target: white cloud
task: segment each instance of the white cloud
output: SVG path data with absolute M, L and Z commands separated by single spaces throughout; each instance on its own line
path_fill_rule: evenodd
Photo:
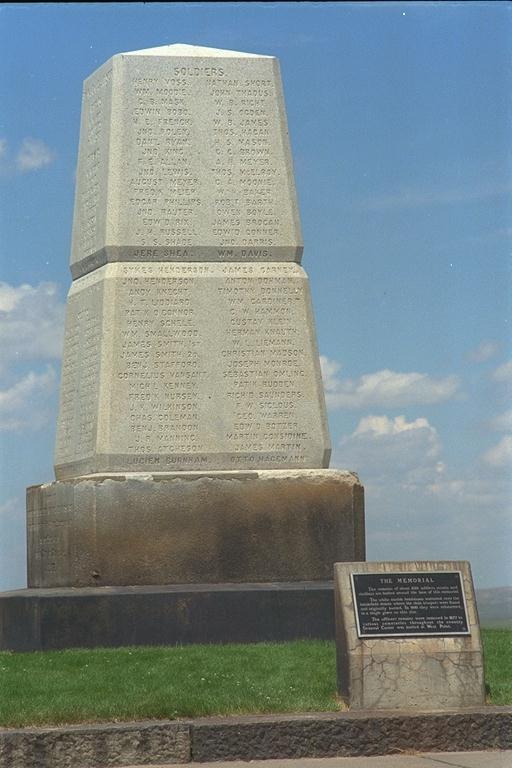
M 369 482 L 372 486 L 391 482 L 403 487 L 434 482 L 444 471 L 444 465 L 440 459 L 441 453 L 441 444 L 436 430 L 424 417 L 408 422 L 403 415 L 392 419 L 386 416 L 369 415 L 361 420 L 353 433 L 341 440 L 335 456 L 338 465 L 352 469 L 360 474 L 363 482 Z
M 53 414 L 48 399 L 56 390 L 56 374 L 51 364 L 42 370 L 33 369 L 27 372 L 27 364 L 44 363 L 57 359 L 61 356 L 65 306 L 59 299 L 57 286 L 52 283 L 44 283 L 34 286 L 27 284 L 16 286 L 0 282 L 0 345 L 2 352 L 0 363 L 0 373 L 3 379 L 0 383 L 0 431 L 17 431 L 37 429 L 46 423 Z
M 483 458 L 485 463 L 493 467 L 505 467 L 509 466 L 512 470 L 512 435 L 505 435 L 496 445 L 484 453 Z
M 498 508 L 503 505 L 509 495 L 506 482 L 480 474 L 480 476 L 468 476 L 464 478 L 441 478 L 427 487 L 425 491 L 442 503 L 456 503 L 462 505 L 474 505 L 483 508 Z
M 326 356 L 320 355 L 320 362 L 324 386 L 325 390 L 330 392 L 335 391 L 339 384 L 339 379 L 337 375 L 341 367 L 339 363 L 328 358 Z
M 416 492 L 418 504 L 428 504 L 433 497 L 439 501 L 474 504 L 487 507 L 508 505 L 507 494 L 507 479 L 499 478 L 482 468 L 478 473 L 468 471 L 463 477 L 453 477 L 443 461 L 441 440 L 435 427 L 423 416 L 408 422 L 404 416 L 393 417 L 371 415 L 361 419 L 352 434 L 344 437 L 337 446 L 333 460 L 336 466 L 356 471 L 374 499 L 395 498 L 399 492 Z M 489 454 L 488 465 L 501 466 L 512 450 L 512 439 L 507 436 Z
M 0 159 L 4 158 L 6 156 L 7 152 L 7 140 L 4 138 L 0 138 Z
M 46 399 L 56 388 L 56 375 L 54 369 L 49 366 L 43 373 L 30 372 L 12 386 L 0 391 L 0 431 L 20 431 L 26 429 L 35 430 L 48 422 L 49 412 L 46 406 Z
M 495 381 L 503 382 L 507 382 L 512 381 L 512 360 L 506 363 L 505 363 L 500 366 L 493 372 L 492 377 Z
M 477 363 L 485 362 L 495 356 L 499 350 L 499 345 L 497 342 L 490 340 L 484 340 L 476 348 L 470 351 L 468 358 L 470 362 Z
M 25 284 L 16 287 L 6 283 L 0 283 L 0 345 L 2 349 L 1 365 L 5 366 L 13 362 L 57 359 L 61 356 L 63 333 L 65 305 L 59 300 L 57 284 L 45 282 L 35 286 Z
M 433 434 L 435 431 L 429 424 L 428 420 L 421 417 L 412 422 L 407 422 L 404 416 L 399 416 L 391 419 L 386 416 L 369 416 L 360 420 L 359 424 L 354 433 L 354 435 L 370 433 L 375 437 L 386 435 L 396 435 L 408 431 L 422 429 L 429 429 Z
M 495 430 L 498 431 L 512 432 L 512 409 L 511 409 L 493 418 L 490 423 L 490 427 Z
M 55 154 L 42 140 L 28 137 L 23 139 L 21 147 L 16 157 L 16 165 L 19 171 L 23 173 L 38 170 L 52 163 L 55 158 Z
M 327 406 L 331 408 L 401 407 L 420 404 L 431 404 L 444 401 L 454 396 L 459 389 L 459 380 L 456 376 L 434 379 L 427 374 L 414 372 L 406 373 L 396 372 L 386 369 L 361 376 L 358 380 L 342 379 L 337 375 L 340 368 L 339 364 L 321 355 L 320 360 L 324 382 Z
M 17 288 L 6 283 L 0 283 L 0 312 L 11 312 L 20 302 L 24 296 L 31 292 L 31 286 L 24 284 Z
M 479 586 L 511 582 L 510 547 L 512 543 L 511 484 L 509 479 L 497 475 L 494 468 L 484 464 L 477 467 L 467 467 L 462 476 L 454 476 L 444 462 L 441 440 L 435 427 L 422 417 L 409 421 L 403 416 L 391 418 L 386 415 L 370 415 L 361 419 L 355 430 L 340 441 L 333 460 L 334 466 L 356 470 L 365 488 L 367 560 L 465 559 L 471 561 L 473 572 Z

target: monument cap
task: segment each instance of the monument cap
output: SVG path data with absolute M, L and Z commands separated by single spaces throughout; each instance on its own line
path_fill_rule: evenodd
M 276 57 L 180 44 L 174 44 L 114 55 L 85 81 L 84 86 L 71 261 L 73 279 L 108 263 L 123 261 L 259 261 L 301 261 L 303 248 L 279 66 Z
M 201 46 L 179 43 L 171 44 L 117 54 L 115 56 L 133 56 L 137 55 L 148 56 L 178 56 L 223 57 L 243 57 L 266 58 L 275 59 L 275 57 L 262 54 L 258 54 Z

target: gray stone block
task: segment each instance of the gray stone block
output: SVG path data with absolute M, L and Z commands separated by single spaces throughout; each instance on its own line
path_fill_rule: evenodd
M 335 601 L 338 685 L 339 692 L 352 709 L 404 709 L 437 710 L 456 709 L 482 705 L 485 699 L 482 645 L 473 586 L 469 564 L 464 561 L 400 561 L 396 562 L 336 563 L 335 568 Z M 426 575 L 438 571 L 461 571 L 470 634 L 462 635 L 366 637 L 359 636 L 350 575 L 354 573 L 374 573 L 378 574 L 403 573 L 411 576 Z
M 301 261 L 302 242 L 278 60 L 273 57 L 178 44 L 115 55 L 85 81 L 84 87 L 71 264 L 74 278 L 112 261 Z
M 30 587 L 80 587 L 94 585 L 127 585 L 330 580 L 335 561 L 364 559 L 364 514 L 363 489 L 355 475 L 337 470 L 277 471 L 116 475 L 79 478 L 29 488 L 27 497 L 28 519 L 28 583 Z
M 328 467 L 330 446 L 308 281 L 300 265 L 290 264 L 109 264 L 75 281 L 69 293 L 56 454 L 56 479 L 101 472 L 303 468 Z
M 0 730 L 0 768 L 109 768 L 152 763 L 166 764 L 187 763 L 191 759 L 189 725 L 165 721 L 160 723 L 148 721 L 137 723 L 85 725 L 73 726 Z
M 193 759 L 198 762 L 219 761 L 317 758 L 382 755 L 424 751 L 439 751 L 493 749 L 506 749 L 512 747 L 512 709 L 508 707 L 483 707 L 476 709 L 443 713 L 381 712 L 354 712 L 312 713 L 295 715 L 251 716 L 232 718 L 205 718 L 192 721 L 190 734 Z

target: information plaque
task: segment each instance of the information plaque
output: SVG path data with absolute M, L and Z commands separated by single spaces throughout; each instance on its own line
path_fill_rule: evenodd
M 358 637 L 381 637 L 439 635 L 469 635 L 470 633 L 461 575 L 460 571 L 440 571 L 436 572 L 351 573 L 352 590 L 357 624 Z

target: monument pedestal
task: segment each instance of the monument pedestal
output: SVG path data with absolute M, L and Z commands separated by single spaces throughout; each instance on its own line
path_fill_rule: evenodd
M 364 530 L 363 489 L 356 475 L 338 470 L 281 470 L 94 475 L 30 487 L 27 494 L 28 562 L 28 587 L 69 587 L 282 582 L 331 580 L 334 562 L 364 560 Z
M 303 638 L 330 638 L 334 637 L 333 563 L 365 559 L 363 488 L 355 474 L 338 470 L 313 470 L 281 470 L 94 475 L 30 487 L 27 492 L 29 588 L 0 595 L 0 649 L 26 651 L 68 647 L 281 641 Z

